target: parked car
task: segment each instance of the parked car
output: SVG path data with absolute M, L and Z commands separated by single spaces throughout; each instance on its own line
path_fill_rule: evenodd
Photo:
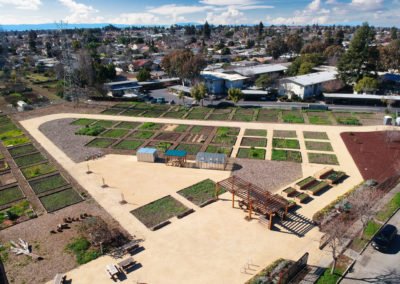
M 157 98 L 156 101 L 157 102 L 155 103 L 162 104 L 166 103 L 165 98 Z
M 383 251 L 387 251 L 395 238 L 397 234 L 397 229 L 394 225 L 387 224 L 378 232 L 372 240 L 371 246 L 372 245 L 376 250 Z

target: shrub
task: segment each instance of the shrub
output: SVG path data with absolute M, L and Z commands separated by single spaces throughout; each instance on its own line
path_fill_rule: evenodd
M 105 128 L 101 126 L 96 125 L 94 126 L 86 126 L 78 130 L 76 133 L 78 135 L 96 136 L 103 132 L 105 129 Z

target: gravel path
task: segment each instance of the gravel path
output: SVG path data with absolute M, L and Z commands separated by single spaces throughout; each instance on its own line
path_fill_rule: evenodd
M 75 135 L 76 130 L 81 127 L 69 124 L 76 119 L 67 118 L 69 119 L 60 119 L 47 122 L 43 124 L 38 129 L 59 148 L 70 157 L 73 161 L 77 163 L 85 161 L 86 157 L 92 156 L 96 154 L 103 154 L 103 152 L 99 149 L 87 147 L 83 146 L 93 139 L 93 137 L 91 137 L 80 135 Z
M 265 160 L 237 159 L 235 159 L 235 166 L 232 174 L 240 177 L 264 189 L 274 193 L 284 186 L 302 177 L 302 168 L 300 163 L 285 162 L 281 162 Z

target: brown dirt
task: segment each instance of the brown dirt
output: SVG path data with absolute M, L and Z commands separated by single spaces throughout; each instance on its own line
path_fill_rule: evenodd
M 341 136 L 345 144 L 364 179 L 374 179 L 381 182 L 399 173 L 400 171 L 400 132 L 396 131 L 385 131 L 381 132 L 358 132 L 354 133 L 350 132 L 342 133 Z
M 180 133 L 168 132 L 163 132 L 159 134 L 154 138 L 154 140 L 171 141 L 176 141 L 181 135 Z

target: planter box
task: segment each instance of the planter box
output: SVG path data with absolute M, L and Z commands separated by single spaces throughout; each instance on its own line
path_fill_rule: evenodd
M 335 184 L 344 177 L 347 175 L 343 172 L 339 171 L 334 171 L 326 175 L 322 178 L 320 179 L 322 179 L 326 182 L 331 185 Z
M 200 204 L 199 207 L 201 208 L 206 206 L 217 201 L 217 199 L 215 198 L 208 200 Z
M 282 194 L 286 196 L 286 197 L 290 197 L 294 196 L 298 193 L 295 188 L 291 187 L 289 187 L 285 189 L 282 192 Z
M 299 202 L 300 203 L 302 203 L 306 201 L 309 197 L 309 195 L 304 193 L 302 193 L 298 195 L 295 198 L 295 200 Z
M 155 231 L 160 229 L 170 224 L 171 222 L 168 220 L 165 221 L 160 223 L 156 225 L 151 228 L 151 231 Z
M 326 167 L 321 170 L 315 173 L 314 176 L 317 179 L 324 179 L 324 177 L 329 175 L 330 174 L 334 171 L 333 168 L 329 167 Z
M 305 189 L 306 188 L 311 184 L 315 182 L 317 180 L 314 177 L 310 176 L 296 183 L 295 188 L 301 190 Z

